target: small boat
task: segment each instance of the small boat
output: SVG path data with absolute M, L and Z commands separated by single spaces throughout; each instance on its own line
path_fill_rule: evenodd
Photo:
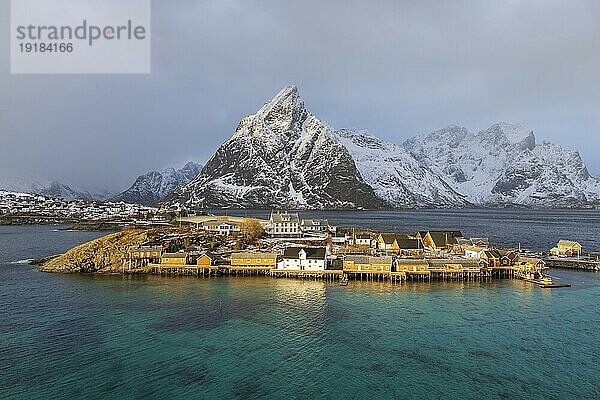
M 349 280 L 347 276 L 343 276 L 340 281 L 340 286 L 348 286 Z
M 553 283 L 552 278 L 547 276 L 541 276 L 541 277 L 537 279 L 525 277 L 524 280 L 538 285 L 541 288 L 554 288 L 571 287 L 571 285 L 569 284 L 565 284 Z
M 540 280 L 539 287 L 542 288 L 556 288 L 567 287 L 571 287 L 571 285 L 569 284 L 561 284 L 553 283 L 552 279 L 549 277 L 544 277 Z

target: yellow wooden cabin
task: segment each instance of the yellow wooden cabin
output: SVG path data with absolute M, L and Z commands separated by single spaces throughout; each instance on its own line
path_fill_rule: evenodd
M 207 267 L 215 265 L 216 257 L 215 255 L 209 252 L 203 254 L 197 259 L 196 263 L 198 266 Z
M 231 256 L 231 266 L 242 267 L 267 268 L 275 268 L 277 263 L 277 257 L 276 253 L 247 252 L 245 253 L 233 253 Z
M 187 263 L 188 257 L 188 253 L 182 252 L 179 252 L 175 253 L 164 253 L 161 258 L 161 264 L 170 265 L 186 265 Z
M 453 246 L 457 244 L 459 239 L 463 238 L 462 232 L 458 231 L 427 231 L 426 233 L 420 232 L 418 234 L 418 238 L 422 238 L 423 246 L 435 250 L 439 250 L 453 248 Z
M 135 259 L 160 259 L 162 254 L 162 246 L 130 246 L 128 249 L 128 258 Z
M 390 272 L 392 265 L 392 257 L 388 256 L 383 256 L 379 257 L 362 255 L 349 255 L 344 258 L 343 265 L 343 271 L 370 272 Z
M 396 268 L 395 268 L 397 272 L 411 272 L 424 273 L 428 272 L 429 268 L 429 264 L 427 260 L 421 259 L 414 259 L 398 258 L 395 264 Z
M 410 236 L 406 234 L 383 233 L 378 236 L 377 241 L 377 248 L 380 250 L 396 253 L 398 253 L 401 248 L 399 244 L 402 240 L 410 239 Z
M 551 249 L 551 254 L 555 256 L 565 257 L 569 257 L 577 255 L 577 256 L 581 255 L 582 247 L 580 243 L 574 241 L 566 240 L 560 240 L 557 245 L 557 246 Z

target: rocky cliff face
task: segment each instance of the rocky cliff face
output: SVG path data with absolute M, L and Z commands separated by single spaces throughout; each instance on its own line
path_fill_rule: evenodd
M 162 172 L 152 171 L 138 177 L 131 187 L 125 191 L 112 198 L 111 201 L 121 201 L 146 205 L 151 205 L 156 203 L 170 194 L 175 190 L 183 186 L 188 183 L 197 176 L 203 166 L 193 162 L 189 162 L 181 169 L 167 168 Z
M 107 235 L 76 247 L 57 257 L 50 260 L 40 267 L 39 270 L 45 272 L 61 272 L 65 273 L 74 272 L 93 272 L 104 273 L 121 272 L 123 267 L 123 262 L 126 257 L 128 247 L 132 245 L 141 245 L 153 242 L 159 233 L 155 230 L 126 230 L 119 232 Z
M 351 156 L 334 134 L 332 129 L 307 111 L 294 86 L 288 86 L 281 91 L 255 114 L 245 118 L 241 121 L 232 137 L 223 144 L 194 180 L 173 194 L 169 199 L 170 204 L 181 204 L 191 207 L 223 207 L 264 208 L 287 207 L 325 209 L 380 208 L 386 206 L 385 202 L 375 195 L 372 188 L 364 182 Z
M 404 147 L 420 162 L 428 166 L 457 192 L 465 196 L 468 201 L 476 205 L 495 206 L 516 205 L 520 206 L 559 207 L 583 206 L 597 201 L 600 196 L 600 185 L 598 180 L 590 176 L 582 160 L 577 151 L 565 149 L 550 143 L 537 144 L 533 132 L 518 125 L 499 123 L 476 134 L 471 133 L 464 127 L 450 126 L 427 135 L 418 136 L 405 142 Z

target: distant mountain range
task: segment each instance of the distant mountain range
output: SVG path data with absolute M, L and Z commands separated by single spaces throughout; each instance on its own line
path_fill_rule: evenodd
M 89 191 L 49 180 L 0 180 L 0 189 L 66 199 L 109 200 L 150 205 L 159 203 L 171 206 L 232 208 L 369 209 L 404 208 L 519 207 L 581 207 L 600 206 L 600 180 L 590 175 L 578 152 L 547 142 L 538 143 L 532 131 L 515 124 L 497 123 L 478 133 L 469 132 L 466 128 L 454 125 L 410 139 L 401 144 L 390 143 L 364 132 L 346 129 L 333 129 L 307 110 L 295 86 L 287 86 L 254 114 L 242 119 L 231 137 L 222 144 L 205 166 L 190 161 L 181 169 L 168 168 L 162 172 L 152 171 L 137 178 L 130 188 L 117 195 L 106 191 Z
M 514 124 L 498 123 L 474 135 L 464 127 L 452 126 L 407 140 L 403 145 L 389 143 L 365 133 L 346 129 L 335 130 L 310 113 L 305 107 L 295 86 L 288 86 L 260 108 L 257 113 L 242 119 L 232 137 L 223 144 L 195 178 L 168 196 L 163 202 L 173 206 L 265 208 L 286 207 L 320 209 L 462 207 L 484 206 L 583 207 L 600 203 L 600 181 L 589 174 L 578 152 L 546 142 L 538 144 L 532 131 Z
M 14 178 L 8 179 L 0 179 L 0 190 L 43 195 L 49 198 L 57 198 L 71 201 L 75 200 L 100 201 L 108 200 L 118 202 L 135 203 L 145 205 L 155 204 L 173 191 L 189 182 L 200 172 L 203 165 L 189 161 L 182 169 L 167 168 L 162 172 L 152 171 L 138 177 L 130 188 L 116 195 L 114 191 L 90 190 L 83 189 L 70 185 L 66 185 L 54 180 Z
M 93 190 L 85 189 L 72 185 L 64 184 L 55 180 L 32 178 L 0 178 L 0 190 L 12 192 L 28 193 L 42 195 L 51 198 L 58 198 L 70 201 L 77 200 L 105 200 L 115 194 L 107 190 Z
M 182 169 L 166 168 L 163 172 L 151 171 L 144 175 L 139 176 L 129 189 L 111 198 L 111 201 L 123 201 L 129 203 L 136 203 L 146 205 L 151 205 L 156 203 L 175 190 L 191 181 L 202 170 L 202 165 L 194 162 L 188 162 Z

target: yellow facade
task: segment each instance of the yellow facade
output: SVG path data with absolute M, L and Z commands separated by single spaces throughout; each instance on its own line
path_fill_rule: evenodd
M 200 266 L 211 266 L 213 262 L 213 260 L 209 257 L 206 255 L 202 255 L 201 257 L 197 259 L 197 265 Z
M 235 253 L 231 255 L 231 266 L 246 267 L 254 267 L 275 268 L 277 261 L 277 255 L 274 253 Z
M 361 256 L 348 256 L 344 259 L 343 266 L 343 270 L 348 271 L 382 272 L 391 272 L 392 261 L 391 257 L 383 257 Z
M 396 264 L 396 272 L 426 272 L 429 270 L 429 266 L 427 262 L 423 260 L 417 260 L 403 259 Z
M 161 252 L 159 251 L 132 251 L 134 252 L 130 252 L 130 258 L 160 258 L 161 256 Z
M 391 270 L 391 265 L 387 264 L 370 264 L 356 263 L 352 261 L 344 261 L 343 265 L 343 269 L 349 271 L 363 271 L 382 272 Z
M 187 261 L 187 254 L 183 253 L 170 253 L 172 254 L 167 253 L 162 256 L 161 260 L 161 264 L 172 265 L 185 265 Z
M 560 249 L 564 251 L 569 251 L 573 254 L 580 254 L 582 250 L 582 247 L 580 243 L 572 241 L 566 240 L 560 240 L 557 246 L 559 250 Z
M 394 252 L 398 252 L 400 249 L 396 239 L 395 239 L 390 243 L 391 242 L 386 243 L 382 234 L 380 234 L 377 239 L 378 243 L 378 248 L 384 250 L 386 250 Z

